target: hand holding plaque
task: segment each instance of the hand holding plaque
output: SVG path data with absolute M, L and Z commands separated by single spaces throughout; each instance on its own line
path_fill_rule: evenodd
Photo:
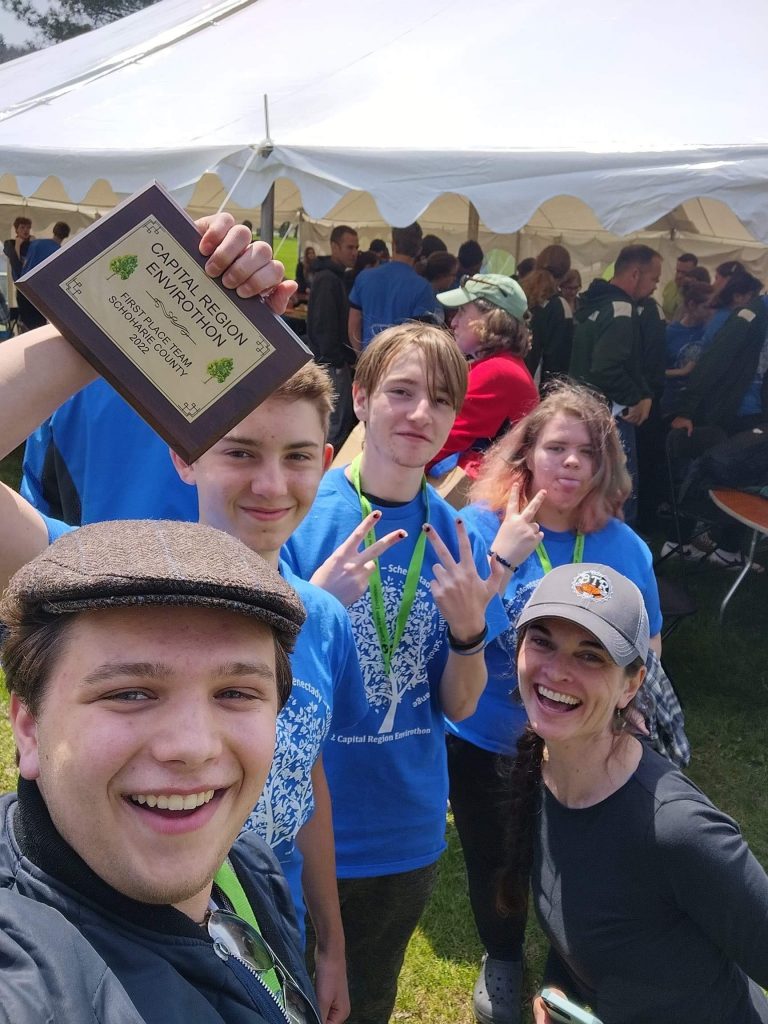
M 69 341 L 94 366 L 186 461 L 193 461 L 311 358 L 311 353 L 262 299 L 246 298 L 274 286 L 274 307 L 281 312 L 292 286 L 279 283 L 278 264 L 264 262 L 264 253 L 240 241 L 237 230 L 221 235 L 221 219 L 210 219 L 202 238 L 194 224 L 160 186 L 154 183 L 115 209 L 20 281 L 22 289 Z

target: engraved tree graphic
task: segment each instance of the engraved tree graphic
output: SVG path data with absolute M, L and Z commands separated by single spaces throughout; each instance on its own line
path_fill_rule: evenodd
M 313 798 L 310 772 L 330 725 L 330 709 L 320 693 L 315 687 L 295 677 L 291 697 L 278 717 L 275 755 L 262 795 L 245 826 L 254 829 L 274 849 L 283 844 L 288 844 L 285 852 L 292 848 L 296 835 L 313 811 Z
M 234 363 L 232 358 L 223 358 L 213 361 L 207 365 L 206 370 L 209 376 L 202 383 L 206 383 L 215 378 L 220 384 L 224 382 L 232 372 L 234 367 Z
M 389 676 L 385 676 L 380 646 L 371 614 L 369 593 L 351 606 L 349 610 L 358 650 L 358 657 L 364 680 L 367 700 L 371 708 L 386 709 L 377 734 L 382 735 L 393 732 L 397 711 L 407 694 L 416 690 L 428 688 L 427 664 L 439 646 L 442 631 L 438 627 L 439 614 L 430 593 L 428 583 L 422 576 L 401 642 L 392 659 Z M 406 571 L 402 566 L 390 568 L 392 574 L 382 581 L 387 622 L 392 629 L 402 593 L 402 587 Z M 403 579 L 398 581 L 393 574 L 402 575 Z M 428 713 L 430 703 L 426 699 L 425 704 Z
M 129 254 L 123 256 L 119 256 L 111 260 L 109 264 L 109 269 L 113 272 L 107 280 L 111 280 L 114 276 L 119 275 L 122 280 L 127 280 L 138 267 L 138 256 Z

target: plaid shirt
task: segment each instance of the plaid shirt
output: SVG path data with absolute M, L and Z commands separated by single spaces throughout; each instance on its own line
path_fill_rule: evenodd
M 637 704 L 647 723 L 652 747 L 680 768 L 689 765 L 691 752 L 689 742 L 685 732 L 683 711 L 673 686 L 655 652 L 649 651 L 646 663 L 647 673 L 637 697 Z

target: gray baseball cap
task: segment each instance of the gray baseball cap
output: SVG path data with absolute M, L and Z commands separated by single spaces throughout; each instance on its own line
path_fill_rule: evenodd
M 256 618 L 270 626 L 287 649 L 291 649 L 305 618 L 305 610 L 295 591 L 258 555 L 226 533 L 202 524 L 170 521 L 133 520 L 104 522 L 88 525 L 65 534 L 13 576 L 6 591 L 3 605 L 35 605 L 48 612 L 63 614 L 108 607 L 167 605 L 223 608 Z
M 574 622 L 589 631 L 603 645 L 610 656 L 619 666 L 626 667 L 638 657 L 646 660 L 649 647 L 649 622 L 642 594 L 634 583 L 610 567 L 595 563 L 577 563 L 560 566 L 545 575 L 532 594 L 518 619 L 517 628 L 543 618 L 558 618 Z
M 528 309 L 527 298 L 521 286 L 509 276 L 486 273 L 479 273 L 472 276 L 461 278 L 460 287 L 449 291 L 438 293 L 436 297 L 441 304 L 449 308 L 458 308 L 480 298 L 502 309 L 516 319 L 522 320 Z

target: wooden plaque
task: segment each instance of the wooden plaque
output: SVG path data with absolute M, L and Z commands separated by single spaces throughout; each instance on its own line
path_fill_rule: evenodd
M 285 323 L 258 298 L 242 299 L 204 272 L 205 258 L 199 252 L 200 234 L 185 212 L 159 184 L 153 183 L 125 201 L 19 280 L 20 289 L 61 333 L 187 462 L 195 460 L 311 358 L 311 352 Z

